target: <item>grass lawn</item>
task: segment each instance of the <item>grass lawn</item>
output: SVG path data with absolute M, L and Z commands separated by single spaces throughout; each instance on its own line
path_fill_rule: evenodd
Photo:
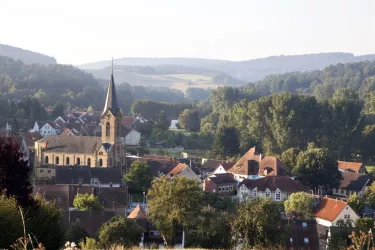
M 184 129 L 169 129 L 169 131 L 177 133 L 180 132 L 187 136 L 190 136 L 191 132 L 189 132 Z

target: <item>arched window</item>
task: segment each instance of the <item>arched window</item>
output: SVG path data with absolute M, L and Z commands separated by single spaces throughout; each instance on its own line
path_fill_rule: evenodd
M 99 166 L 102 167 L 103 165 L 103 160 L 101 158 L 99 161 Z
M 55 159 L 55 164 L 57 164 L 58 166 L 59 162 L 59 157 L 57 155 Z
M 47 165 L 49 161 L 49 157 L 47 156 L 45 156 L 45 162 Z
M 68 157 L 66 157 L 66 165 L 69 165 L 70 163 L 70 158 Z
M 268 198 L 271 196 L 271 191 L 268 189 L 266 189 L 265 193 L 265 197 Z
M 110 124 L 108 121 L 106 124 L 106 136 L 109 137 L 110 135 Z
M 252 197 L 256 197 L 257 195 L 257 188 L 254 188 L 252 191 Z
M 81 162 L 79 157 L 77 157 L 77 165 L 81 165 Z
M 281 192 L 278 188 L 275 193 L 275 200 L 277 201 L 281 201 Z
M 91 160 L 92 159 L 88 158 L 87 163 L 88 166 L 91 166 Z

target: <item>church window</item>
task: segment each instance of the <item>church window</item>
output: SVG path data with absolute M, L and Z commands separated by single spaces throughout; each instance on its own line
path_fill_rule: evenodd
M 68 156 L 66 159 L 66 165 L 69 165 L 70 163 L 70 158 Z
M 108 121 L 106 124 L 106 136 L 109 137 L 110 135 L 110 124 Z
M 47 165 L 49 161 L 49 157 L 47 156 L 45 156 L 45 162 Z
M 58 166 L 59 162 L 59 157 L 57 155 L 55 159 L 55 164 L 57 164 Z
M 99 161 L 99 166 L 102 167 L 103 165 L 103 160 L 101 158 Z
M 81 162 L 79 156 L 77 159 L 77 165 L 81 165 Z
M 88 158 L 87 163 L 88 166 L 91 166 L 91 160 L 92 159 Z
M 103 155 L 103 152 L 99 152 L 99 155 Z

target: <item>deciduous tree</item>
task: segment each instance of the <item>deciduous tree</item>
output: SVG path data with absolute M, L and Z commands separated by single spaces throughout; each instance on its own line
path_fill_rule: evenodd
M 284 202 L 285 212 L 291 215 L 295 215 L 300 219 L 313 219 L 314 200 L 313 196 L 304 192 L 298 192 L 290 195 L 289 199 Z
M 82 211 L 93 210 L 101 210 L 102 208 L 102 207 L 99 201 L 99 200 L 100 199 L 92 194 L 90 195 L 86 193 L 84 194 L 77 194 L 74 199 L 73 202 L 74 207 Z
M 134 161 L 131 165 L 131 167 L 128 172 L 124 175 L 124 179 L 130 186 L 136 190 L 141 191 L 147 191 L 148 188 L 151 187 L 152 177 L 151 169 L 149 165 L 145 162 L 138 161 Z

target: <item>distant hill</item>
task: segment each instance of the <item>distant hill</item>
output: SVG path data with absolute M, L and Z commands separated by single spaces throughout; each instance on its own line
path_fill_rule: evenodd
M 0 44 L 0 54 L 1 56 L 5 56 L 13 59 L 14 60 L 19 60 L 26 64 L 45 64 L 43 65 L 55 64 L 57 63 L 55 58 L 39 53 L 26 50 L 8 45 Z
M 244 81 L 251 82 L 262 80 L 265 76 L 273 74 L 279 74 L 297 71 L 305 72 L 303 71 L 321 70 L 327 66 L 342 63 L 355 62 L 367 60 L 375 60 L 375 54 L 356 56 L 350 53 L 344 53 L 339 52 L 335 53 L 329 53 L 311 54 L 288 56 L 275 56 L 245 61 L 233 61 L 206 59 L 186 58 L 122 58 L 114 60 L 116 65 L 125 65 L 148 66 L 152 67 L 162 65 L 177 65 L 197 68 L 211 70 L 221 72 L 228 74 L 234 78 Z M 109 66 L 111 62 L 107 61 L 95 62 L 76 66 L 85 70 L 97 70 L 98 70 Z

